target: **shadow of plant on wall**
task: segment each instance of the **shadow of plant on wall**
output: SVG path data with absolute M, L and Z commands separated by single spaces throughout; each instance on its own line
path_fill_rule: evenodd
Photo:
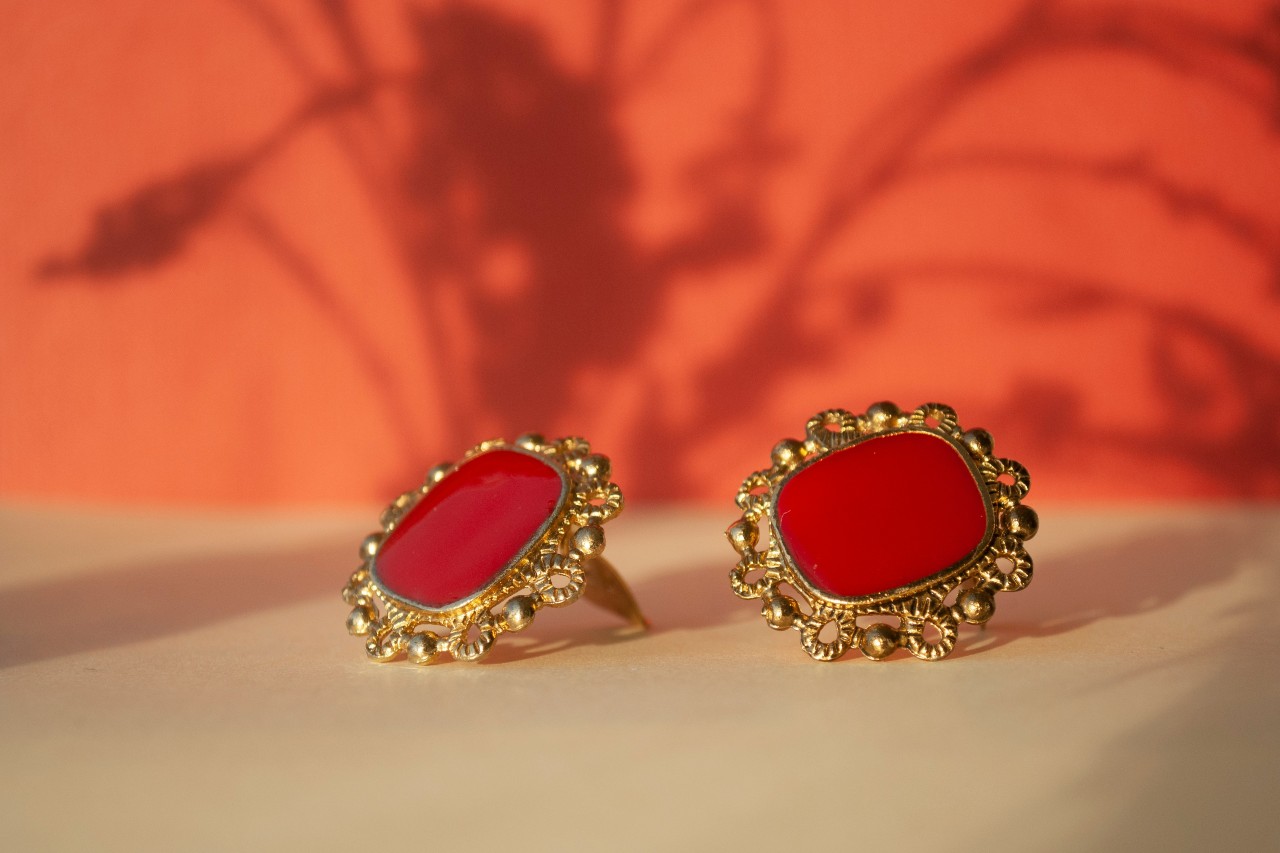
M 461 4 L 428 11 L 405 5 L 416 58 L 405 71 L 382 68 L 345 3 L 321 2 L 313 10 L 343 54 L 342 79 L 311 64 L 292 23 L 251 0 L 238 4 L 271 40 L 312 94 L 268 135 L 237 152 L 194 162 L 179 173 L 158 178 L 99 208 L 83 244 L 39 263 L 40 277 L 109 283 L 123 273 L 174 262 L 197 232 L 218 217 L 237 217 L 331 323 L 337 344 L 351 349 L 398 427 L 405 462 L 421 466 L 432 448 L 467 446 L 478 422 L 513 430 L 554 421 L 583 375 L 607 375 L 651 348 L 665 294 L 694 272 L 748 266 L 776 247 L 777 215 L 765 198 L 789 152 L 777 105 L 784 59 L 775 3 L 741 1 L 756 20 L 751 96 L 731 109 L 723 136 L 684 157 L 688 227 L 659 246 L 643 245 L 626 222 L 640 177 L 618 119 L 619 109 L 688 45 L 693 24 L 729 3 L 680 3 L 630 65 L 618 59 L 626 18 L 622 2 L 601 0 L 593 67 L 581 72 L 563 67 L 535 26 L 481 6 Z M 691 412 L 637 425 L 633 442 L 691 454 L 722 414 L 789 381 L 785 365 L 818 360 L 831 343 L 806 325 L 796 296 L 819 286 L 818 264 L 887 197 L 907 184 L 957 173 L 1005 173 L 1139 190 L 1196 227 L 1211 227 L 1269 269 L 1271 289 L 1248 298 L 1273 302 L 1280 296 L 1280 237 L 1264 217 L 1170 174 L 1141 154 L 1097 161 L 1035 150 L 983 148 L 929 154 L 927 147 L 945 121 L 991 87 L 1031 63 L 1062 56 L 1117 52 L 1224 92 L 1274 123 L 1280 103 L 1280 7 L 1250 31 L 1232 32 L 1180 14 L 1116 4 L 1081 9 L 1032 1 L 995 35 L 900 91 L 883 93 L 883 108 L 848 131 L 825 196 L 815 199 L 803 238 L 787 244 L 751 321 L 716 331 L 729 341 L 713 357 L 688 362 L 686 384 L 697 391 Z M 1190 436 L 1182 418 L 1154 418 L 1136 432 L 1086 424 L 1077 387 L 1032 378 L 1019 381 L 1000 416 L 1024 437 L 1050 446 L 1059 435 L 1228 478 L 1236 495 L 1280 495 L 1280 474 L 1259 460 L 1280 458 L 1280 431 L 1257 425 L 1280 423 L 1280 362 L 1231 325 L 1176 303 L 1134 296 L 1115 282 L 971 257 L 930 257 L 866 272 L 839 284 L 850 327 L 875 327 L 896 311 L 902 289 L 963 274 L 1043 320 L 1123 314 L 1137 318 L 1153 330 L 1149 367 L 1169 411 L 1209 405 L 1236 413 L 1228 421 Z M 280 223 L 239 193 L 265 163 L 289 155 L 289 142 L 317 126 L 331 131 L 376 211 L 414 293 L 413 315 L 437 374 L 430 394 L 456 434 L 414 437 L 405 414 L 406 394 L 384 349 L 344 311 L 333 283 Z M 634 470 L 632 494 L 672 496 L 663 470 Z

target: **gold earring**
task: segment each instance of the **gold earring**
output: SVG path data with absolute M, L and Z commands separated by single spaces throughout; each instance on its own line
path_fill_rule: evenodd
M 367 655 L 377 661 L 391 661 L 403 654 L 417 664 L 431 663 L 444 651 L 459 660 L 476 661 L 485 656 L 501 633 L 525 630 L 542 608 L 567 606 L 582 596 L 641 627 L 648 627 L 626 583 L 602 556 L 605 545 L 603 525 L 622 511 L 623 497 L 620 488 L 610 480 L 610 462 L 577 437 L 548 442 L 541 436 L 529 433 L 510 445 L 500 440 L 484 441 L 467 452 L 460 463 L 435 466 L 421 486 L 401 494 L 380 516 L 381 530 L 369 535 L 360 546 L 361 563 L 342 592 L 344 600 L 353 607 L 346 620 L 351 634 L 364 636 Z
M 816 660 L 833 661 L 855 646 L 867 657 L 880 661 L 901 647 L 919 659 L 938 660 L 953 651 L 960 623 L 983 624 L 994 614 L 997 593 L 1019 591 L 1031 581 L 1033 565 L 1024 545 L 1039 529 L 1036 512 L 1021 502 L 1029 490 L 1029 474 L 1019 462 L 994 456 L 991 436 L 983 429 L 962 430 L 951 407 L 930 402 L 908 413 L 885 401 L 858 415 L 838 408 L 822 412 L 808 420 L 804 441 L 785 439 L 773 447 L 771 466 L 748 475 L 735 497 L 743 515 L 726 533 L 741 559 L 729 574 L 734 593 L 745 599 L 760 599 L 766 624 L 777 630 L 798 629 L 804 650 Z

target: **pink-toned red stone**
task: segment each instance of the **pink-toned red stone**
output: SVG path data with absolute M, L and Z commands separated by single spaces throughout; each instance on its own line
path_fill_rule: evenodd
M 374 561 L 374 578 L 386 589 L 402 599 L 436 610 L 469 597 L 487 587 L 535 536 L 543 533 L 568 493 L 561 471 L 543 459 L 514 450 L 496 449 L 470 459 L 440 481 L 410 510 L 384 541 Z
M 886 592 L 924 579 L 969 558 L 984 541 L 989 511 L 986 496 L 957 448 L 945 440 L 926 433 L 889 433 L 832 453 L 794 474 L 781 488 L 774 507 L 782 542 L 797 568 L 817 590 L 836 597 L 847 598 Z

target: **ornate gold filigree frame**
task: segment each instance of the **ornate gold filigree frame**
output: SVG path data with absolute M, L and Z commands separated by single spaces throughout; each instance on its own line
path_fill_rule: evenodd
M 355 570 L 341 595 L 353 607 L 346 622 L 350 633 L 366 637 L 365 648 L 370 659 L 386 662 L 405 654 L 419 665 L 432 662 L 445 650 L 457 660 L 475 661 L 485 656 L 501 633 L 526 629 L 540 608 L 567 606 L 583 596 L 641 626 L 645 624 L 626 585 L 601 555 L 605 545 L 603 525 L 622 511 L 623 497 L 620 488 L 610 481 L 609 459 L 591 452 L 587 441 L 574 437 L 551 442 L 536 434 L 526 434 L 509 444 L 500 439 L 484 441 L 469 450 L 457 464 L 444 463 L 431 468 L 422 486 L 399 495 L 380 515 L 381 530 L 367 536 L 360 546 L 361 565 Z M 558 509 L 519 553 L 482 589 L 463 599 L 436 609 L 400 598 L 377 580 L 376 561 L 379 547 L 417 502 L 458 466 L 479 455 L 500 448 L 525 453 L 546 460 L 560 473 L 563 485 Z
M 938 660 L 953 650 L 960 623 L 983 624 L 994 614 L 996 593 L 1019 591 L 1030 582 L 1034 565 L 1023 544 L 1039 529 L 1036 512 L 1021 502 L 1031 486 L 1028 472 L 1019 462 L 993 456 L 991 435 L 982 429 L 961 430 L 953 408 L 929 402 L 908 413 L 885 401 L 874 405 L 860 416 L 838 408 L 818 413 L 807 421 L 805 441 L 785 439 L 773 447 L 771 467 L 748 474 L 735 498 L 743 516 L 728 529 L 727 536 L 741 559 L 729 574 L 733 592 L 743 599 L 762 599 L 762 614 L 770 627 L 778 630 L 797 629 L 806 653 L 820 661 L 834 661 L 855 646 L 871 659 L 884 659 L 900 646 L 920 659 Z M 987 526 L 983 539 L 968 558 L 918 582 L 892 590 L 851 598 L 837 598 L 817 590 L 796 566 L 781 539 L 773 509 L 779 490 L 790 476 L 832 452 L 882 436 L 903 432 L 922 432 L 942 438 L 956 448 L 988 500 Z M 938 631 L 936 639 L 926 640 L 925 627 L 931 625 Z M 834 625 L 834 637 L 819 639 L 827 625 Z M 867 625 L 877 616 L 889 619 Z

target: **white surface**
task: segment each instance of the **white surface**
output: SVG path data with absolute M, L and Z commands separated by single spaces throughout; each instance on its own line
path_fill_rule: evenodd
M 0 734 L 4 764 L 0 810 L 7 849 L 622 849 L 853 849 L 870 845 L 967 850 L 1276 849 L 1280 839 L 1276 802 L 1280 763 L 1277 609 L 1280 605 L 1280 513 L 1273 509 L 1042 511 L 1043 533 L 1029 544 L 1037 574 L 1027 591 L 1002 597 L 989 630 L 965 629 L 951 658 L 927 665 L 901 653 L 881 664 L 852 653 L 833 665 L 809 661 L 794 632 L 774 633 L 726 584 L 734 556 L 721 534 L 734 512 L 630 510 L 608 526 L 610 559 L 629 579 L 655 630 L 636 636 L 587 603 L 542 612 L 526 634 L 503 637 L 482 664 L 372 665 L 342 624 L 347 609 L 338 596 L 372 514 L 274 517 L 119 515 L 10 508 L 0 513 Z

